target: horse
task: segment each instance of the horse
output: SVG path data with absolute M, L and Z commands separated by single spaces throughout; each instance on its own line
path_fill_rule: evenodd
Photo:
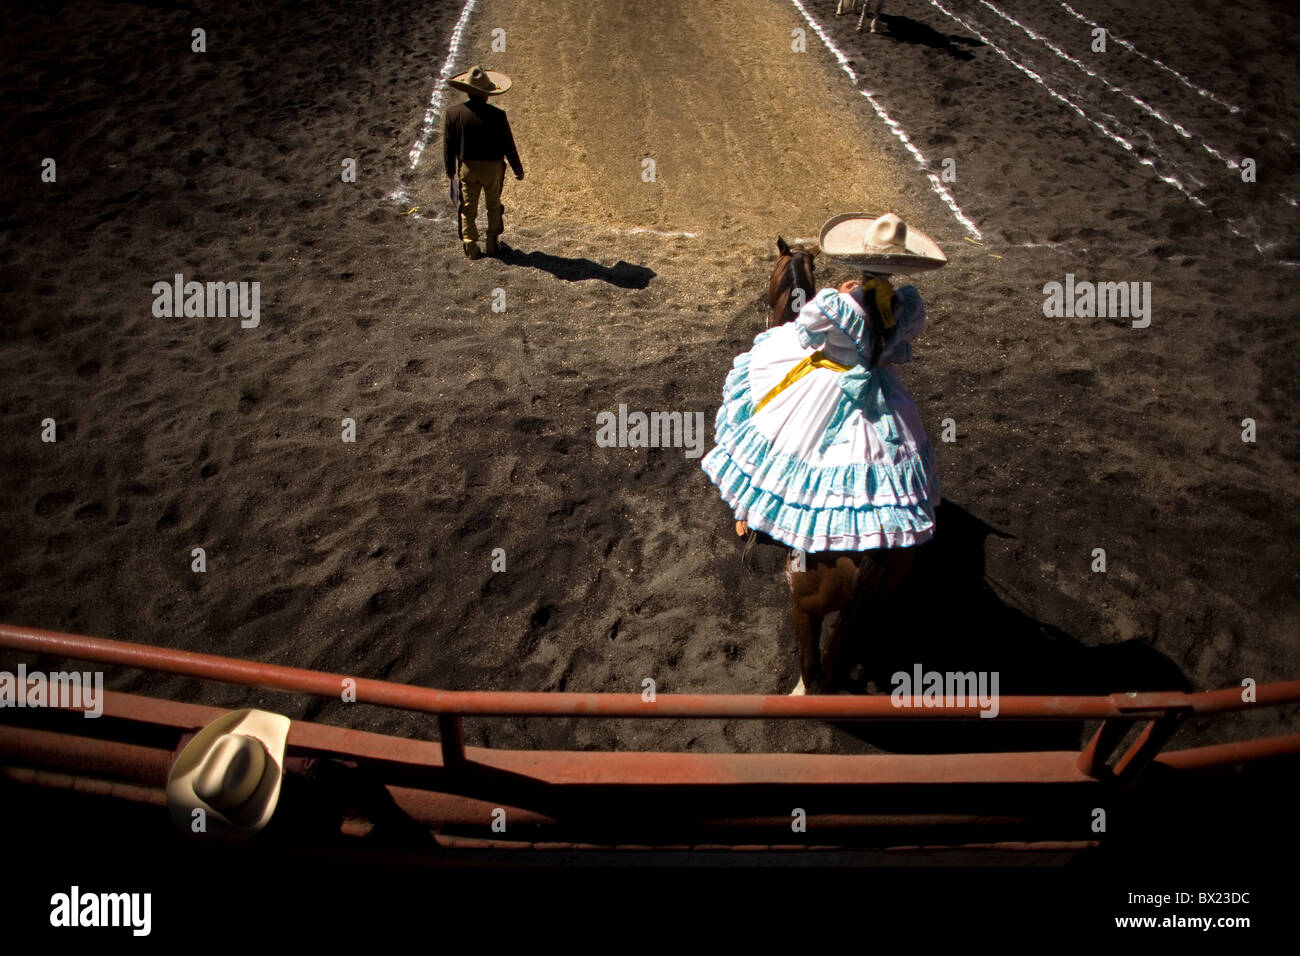
M 856 29 L 861 32 L 868 6 L 874 5 L 873 16 L 870 27 L 870 33 L 877 33 L 883 0 L 862 0 L 863 6 Z M 852 13 L 857 0 L 839 0 L 836 12 L 837 17 L 846 12 Z
M 768 304 L 771 311 L 767 328 L 790 321 L 797 317 L 804 304 L 815 295 L 814 272 L 814 258 L 818 251 L 814 243 L 810 249 L 806 244 L 797 243 L 792 248 L 782 237 L 777 236 L 778 257 L 769 278 L 768 291 Z

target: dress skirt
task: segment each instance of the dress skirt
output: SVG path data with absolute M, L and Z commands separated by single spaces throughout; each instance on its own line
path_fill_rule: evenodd
M 702 459 L 701 466 L 738 519 L 793 548 L 808 552 L 911 547 L 931 538 L 940 494 L 935 457 L 916 407 L 893 366 L 887 363 L 869 370 L 871 399 L 852 401 L 841 387 L 843 372 L 817 366 L 769 399 L 758 412 L 754 410 L 813 349 L 801 343 L 798 327 L 793 321 L 758 334 L 751 349 L 734 360 L 715 421 L 716 446 Z

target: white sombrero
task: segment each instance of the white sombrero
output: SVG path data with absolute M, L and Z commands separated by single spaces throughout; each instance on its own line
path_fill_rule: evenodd
M 271 818 L 280 796 L 283 761 L 290 721 L 289 717 L 255 709 L 245 709 L 222 716 L 201 729 L 179 754 L 169 774 L 166 795 L 172 819 L 181 832 L 195 833 L 195 810 L 202 810 L 204 828 L 200 835 L 245 839 L 259 832 Z
M 869 213 L 848 213 L 833 217 L 822 226 L 819 239 L 822 252 L 829 257 L 876 273 L 889 274 L 923 271 L 940 268 L 947 263 L 946 257 L 935 242 L 923 233 L 910 228 L 899 216 L 889 213 L 878 217 Z
M 501 94 L 510 89 L 512 82 L 508 75 L 496 71 L 486 70 L 477 65 L 469 70 L 449 79 L 448 84 L 457 89 L 469 93 L 475 93 L 489 96 Z

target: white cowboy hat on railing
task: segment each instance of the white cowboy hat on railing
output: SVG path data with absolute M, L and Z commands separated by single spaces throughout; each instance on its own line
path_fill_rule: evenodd
M 280 796 L 285 748 L 291 719 L 282 715 L 247 708 L 216 719 L 197 732 L 175 760 L 168 777 L 166 799 L 174 824 L 184 832 L 246 840 L 261 830 L 271 818 Z M 202 831 L 197 827 L 195 810 L 202 810 Z

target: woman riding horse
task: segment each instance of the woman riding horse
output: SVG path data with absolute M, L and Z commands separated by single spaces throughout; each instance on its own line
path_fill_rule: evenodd
M 899 553 L 931 538 L 940 494 L 935 457 L 916 408 L 895 367 L 911 360 L 911 342 L 924 328 L 925 308 L 919 292 L 911 285 L 894 290 L 886 276 L 942 267 L 947 260 L 936 244 L 892 214 L 836 216 L 822 228 L 821 253 L 863 269 L 863 281 L 849 280 L 836 289 L 824 289 L 804 305 L 795 321 L 766 330 L 755 338 L 752 349 L 733 360 L 715 426 L 717 444 L 700 463 L 736 516 L 738 535 L 756 529 L 809 557 L 825 552 L 878 552 L 894 584 L 912 552 Z

